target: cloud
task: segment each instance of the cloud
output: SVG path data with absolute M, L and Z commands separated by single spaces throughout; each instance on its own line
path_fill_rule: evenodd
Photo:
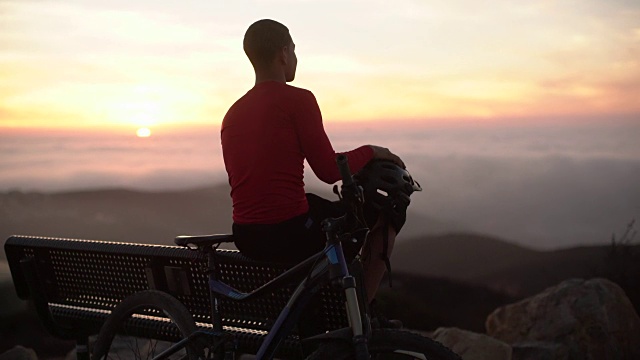
M 525 245 L 541 248 L 555 248 L 579 244 L 607 243 L 610 233 L 619 229 L 632 219 L 640 217 L 640 193 L 636 187 L 640 177 L 640 162 L 633 160 L 616 161 L 601 159 L 590 159 L 578 160 L 560 156 L 553 156 L 537 159 L 514 159 L 477 156 L 455 157 L 426 156 L 418 158 L 409 157 L 404 160 L 412 166 L 413 175 L 424 185 L 425 193 L 414 196 L 414 209 L 422 209 L 428 216 L 440 219 L 448 223 L 457 224 L 469 231 L 498 235 Z
M 206 122 L 210 105 L 216 118 L 253 84 L 253 72 L 241 49 L 241 38 L 249 23 L 261 17 L 274 17 L 288 25 L 296 41 L 300 60 L 296 85 L 316 91 L 328 119 L 376 119 L 394 116 L 406 118 L 445 117 L 495 117 L 598 112 L 632 112 L 638 109 L 637 97 L 622 92 L 635 90 L 640 77 L 637 25 L 638 6 L 627 2 L 547 2 L 527 4 L 501 0 L 488 7 L 476 2 L 459 0 L 448 2 L 407 0 L 393 3 L 357 1 L 223 2 L 186 1 L 179 3 L 70 0 L 66 1 L 4 2 L 0 38 L 0 92 L 6 106 L 45 107 L 67 106 L 83 118 L 106 123 L 114 120 L 101 112 L 109 102 L 128 101 L 116 95 L 139 85 L 174 87 L 174 97 L 199 99 L 197 103 L 183 100 L 180 111 L 187 112 L 180 119 L 194 118 Z M 84 106 L 88 101 L 102 104 L 98 107 Z
M 386 146 L 403 158 L 412 174 L 426 190 L 412 197 L 412 211 L 453 226 L 443 229 L 472 231 L 494 235 L 533 247 L 552 248 L 581 244 L 608 243 L 611 232 L 620 230 L 633 218 L 640 219 L 640 170 L 639 113 L 622 123 L 606 116 L 586 123 L 578 118 L 573 125 L 560 125 L 552 118 L 545 123 L 523 127 L 520 123 L 494 125 L 461 123 L 456 126 L 426 126 L 397 121 L 380 124 L 366 123 L 328 126 L 328 133 L 336 150 L 343 151 L 370 143 Z M 216 126 L 184 132 L 163 129 L 146 142 L 134 137 L 133 131 L 126 136 L 104 132 L 28 133 L 17 136 L 0 132 L 0 153 L 11 155 L 0 157 L 0 190 L 67 190 L 103 187 L 125 187 L 156 190 L 181 188 L 226 182 Z M 307 171 L 305 183 L 318 185 L 314 175 Z M 322 183 L 320 189 L 331 189 Z

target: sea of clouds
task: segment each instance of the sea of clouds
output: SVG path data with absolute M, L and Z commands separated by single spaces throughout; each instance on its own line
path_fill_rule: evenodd
M 412 211 L 444 224 L 450 230 L 484 233 L 532 247 L 546 249 L 570 246 L 609 243 L 613 233 L 620 235 L 631 220 L 640 218 L 640 126 L 632 123 L 612 125 L 557 125 L 499 126 L 483 125 L 427 127 L 403 123 L 399 126 L 377 125 L 327 125 L 327 131 L 337 151 L 348 150 L 363 144 L 384 145 L 401 156 L 416 179 L 422 184 L 424 191 L 413 196 Z M 155 134 L 146 140 L 131 135 L 38 133 L 27 135 L 0 135 L 0 192 L 21 191 L 67 191 L 118 187 L 154 191 L 216 185 L 227 183 L 221 154 L 218 129 L 213 126 L 191 131 Z M 307 170 L 306 181 L 310 188 L 329 188 L 315 179 L 311 171 Z

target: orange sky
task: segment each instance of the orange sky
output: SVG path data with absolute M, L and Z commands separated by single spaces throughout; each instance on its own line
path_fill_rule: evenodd
M 617 0 L 606 2 L 594 0 L 517 2 L 504 0 L 492 1 L 490 7 L 471 0 L 435 1 L 305 1 L 283 0 L 218 2 L 202 1 L 105 1 L 79 0 L 38 1 L 0 0 L 0 128 L 64 127 L 158 127 L 171 125 L 218 124 L 231 104 L 253 85 L 252 70 L 242 51 L 242 37 L 247 26 L 259 18 L 272 18 L 287 24 L 294 39 L 299 59 L 297 79 L 291 84 L 314 91 L 327 122 L 400 119 L 445 122 L 449 119 L 491 119 L 575 118 L 598 115 L 640 114 L 640 2 Z

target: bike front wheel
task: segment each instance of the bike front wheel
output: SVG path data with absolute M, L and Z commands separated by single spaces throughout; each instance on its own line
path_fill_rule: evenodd
M 369 353 L 372 359 L 378 360 L 397 359 L 407 360 L 411 359 L 432 360 L 462 360 L 459 356 L 443 345 L 434 340 L 412 333 L 404 331 L 388 329 L 381 329 L 379 330 L 374 330 L 368 344 Z M 352 344 L 344 341 L 340 342 L 334 341 L 322 345 L 306 359 L 311 360 L 320 360 L 324 359 L 341 360 L 354 359 L 354 349 Z
M 197 330 L 194 320 L 183 304 L 169 294 L 158 291 L 150 290 L 136 293 L 126 298 L 116 307 L 103 325 L 93 346 L 92 360 L 129 359 L 134 360 L 151 359 L 174 345 L 177 340 L 185 338 Z M 198 359 L 198 351 L 194 345 L 190 345 L 177 351 L 166 359 Z

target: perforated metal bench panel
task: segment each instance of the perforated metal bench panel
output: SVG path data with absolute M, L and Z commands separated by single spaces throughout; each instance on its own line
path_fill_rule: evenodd
M 19 261 L 26 258 L 34 259 L 40 284 L 56 320 L 85 330 L 96 332 L 110 311 L 126 297 L 136 292 L 151 289 L 161 290 L 170 293 L 183 303 L 192 314 L 196 322 L 202 325 L 210 323 L 210 296 L 208 286 L 208 277 L 205 272 L 207 258 L 201 254 L 182 247 L 56 238 L 13 236 L 6 241 L 5 249 L 18 295 L 23 299 L 30 298 L 29 289 Z M 221 301 L 221 309 L 224 327 L 235 332 L 247 347 L 256 348 L 291 295 L 293 286 L 245 302 Z M 217 275 L 220 280 L 241 291 L 248 292 L 259 287 L 286 270 L 284 266 L 252 261 L 236 251 L 220 250 L 217 256 Z M 333 330 L 347 326 L 343 294 L 327 287 L 322 290 L 322 310 L 325 330 Z

